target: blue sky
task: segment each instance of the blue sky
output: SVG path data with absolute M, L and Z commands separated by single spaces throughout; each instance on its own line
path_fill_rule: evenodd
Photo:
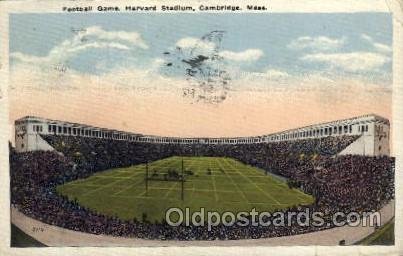
M 297 77 L 312 74 L 319 74 L 333 78 L 339 76 L 348 76 L 390 83 L 391 75 L 392 20 L 390 14 L 382 13 L 321 14 L 196 14 L 120 14 L 12 14 L 10 21 L 10 49 L 12 66 L 23 64 L 40 66 L 53 65 L 60 63 L 79 73 L 88 74 L 98 74 L 107 73 L 120 68 L 149 70 L 153 68 L 161 72 L 160 67 L 155 67 L 167 61 L 162 52 L 173 50 L 180 41 L 184 47 L 189 47 L 208 32 L 216 30 L 225 31 L 219 53 L 225 58 L 228 69 L 238 72 L 248 72 L 254 74 L 265 74 L 272 78 L 283 77 Z M 89 29 L 79 36 L 72 29 Z

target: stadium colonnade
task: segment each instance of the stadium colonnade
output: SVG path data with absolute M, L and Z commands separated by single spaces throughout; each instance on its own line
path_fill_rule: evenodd
M 386 118 L 373 114 L 369 114 L 356 117 L 297 128 L 275 133 L 264 135 L 247 137 L 221 138 L 190 138 L 168 137 L 141 134 L 97 127 L 81 124 L 48 119 L 31 116 L 24 117 L 15 121 L 15 146 L 17 152 L 22 152 L 38 150 L 52 150 L 51 145 L 44 141 L 40 135 L 52 135 L 71 136 L 117 140 L 136 142 L 164 144 L 214 144 L 223 145 L 230 144 L 234 145 L 241 144 L 249 144 L 279 142 L 326 138 L 327 137 L 356 136 L 360 137 L 357 141 L 341 152 L 340 154 L 348 154 L 374 156 L 389 155 L 390 153 L 389 139 L 390 135 L 390 123 Z
M 152 136 L 100 128 L 91 126 L 35 117 L 25 117 L 15 121 L 15 146 L 10 148 L 11 201 L 13 206 L 25 215 L 49 224 L 72 230 L 96 234 L 154 239 L 191 240 L 227 240 L 286 236 L 318 231 L 333 227 L 330 217 L 334 213 L 342 211 L 347 213 L 353 211 L 362 212 L 379 210 L 394 198 L 394 158 L 389 156 L 389 141 L 390 129 L 388 120 L 376 115 L 366 115 L 358 117 L 318 124 L 266 135 L 251 137 L 225 138 L 179 138 Z M 297 205 L 281 210 L 285 212 L 308 209 L 312 212 L 318 211 L 325 213 L 325 221 L 330 224 L 321 227 L 309 226 L 303 227 L 293 223 L 285 227 L 243 227 L 218 225 L 208 232 L 207 227 L 185 226 L 172 227 L 163 222 L 155 223 L 146 223 L 135 220 L 123 220 L 88 209 L 56 192 L 56 186 L 75 180 L 91 176 L 96 172 L 114 168 L 134 165 L 178 155 L 187 156 L 203 156 L 230 157 L 250 165 L 287 178 L 292 185 L 315 197 L 315 202 L 310 205 Z

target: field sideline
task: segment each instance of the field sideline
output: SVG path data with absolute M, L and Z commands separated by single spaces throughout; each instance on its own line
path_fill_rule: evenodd
M 186 175 L 184 201 L 181 200 L 181 183 L 174 181 L 149 181 L 149 187 L 147 196 L 145 188 L 145 164 L 124 168 L 118 168 L 97 173 L 90 177 L 74 181 L 57 187 L 58 193 L 68 196 L 70 200 L 77 200 L 79 204 L 101 213 L 125 219 L 133 219 L 142 220 L 145 212 L 147 220 L 152 222 L 164 220 L 166 208 L 174 207 L 183 208 L 188 207 L 193 211 L 199 211 L 202 206 L 207 210 L 220 212 L 229 211 L 235 212 L 242 211 L 250 211 L 253 207 L 258 211 L 272 211 L 300 204 L 309 204 L 313 202 L 312 196 L 308 195 L 297 189 L 289 189 L 286 183 L 270 175 L 265 175 L 264 171 L 254 167 L 246 165 L 234 159 L 219 157 L 184 157 L 184 169 L 193 171 L 193 175 Z M 153 162 L 149 164 L 149 176 L 155 171 L 161 176 L 169 170 L 176 169 L 180 174 L 182 157 L 170 157 Z M 208 169 L 212 170 L 209 175 Z

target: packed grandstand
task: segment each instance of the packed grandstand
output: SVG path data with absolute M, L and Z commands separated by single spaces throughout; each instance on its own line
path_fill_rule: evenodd
M 45 223 L 72 230 L 96 234 L 153 239 L 194 240 L 224 240 L 286 236 L 311 232 L 334 227 L 330 217 L 333 213 L 355 211 L 360 212 L 377 211 L 394 198 L 394 158 L 386 155 L 370 156 L 366 155 L 338 154 L 364 135 L 325 136 L 318 138 L 309 138 L 261 143 L 227 144 L 205 144 L 153 143 L 105 138 L 51 134 L 38 134 L 41 138 L 54 149 L 18 152 L 10 145 L 11 195 L 11 204 L 26 215 Z M 104 170 L 135 165 L 166 158 L 171 156 L 204 156 L 229 157 L 285 178 L 292 184 L 316 199 L 311 205 L 297 205 L 281 210 L 285 212 L 309 208 L 311 212 L 325 212 L 325 221 L 329 224 L 320 227 L 310 226 L 301 226 L 296 223 L 282 227 L 274 226 L 214 226 L 210 232 L 205 226 L 171 226 L 164 222 L 151 223 L 137 220 L 123 220 L 113 216 L 109 216 L 84 207 L 75 201 L 56 193 L 56 186 L 75 180 L 87 177 Z

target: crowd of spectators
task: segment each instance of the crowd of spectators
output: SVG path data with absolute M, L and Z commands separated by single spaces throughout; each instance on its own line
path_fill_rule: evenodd
M 43 137 L 57 150 L 20 153 L 10 150 L 11 190 L 11 203 L 25 214 L 46 223 L 73 230 L 97 234 L 155 239 L 200 240 L 259 238 L 267 237 L 284 236 L 316 231 L 333 226 L 329 219 L 330 226 L 302 226 L 295 224 L 280 227 L 272 226 L 229 226 L 219 225 L 208 231 L 206 226 L 170 226 L 163 221 L 158 223 L 141 222 L 135 219 L 128 221 L 105 215 L 86 208 L 56 193 L 56 186 L 73 180 L 87 177 L 98 171 L 142 163 L 176 155 L 197 156 L 222 156 L 235 158 L 247 164 L 253 165 L 285 177 L 307 193 L 312 194 L 316 199 L 313 204 L 295 206 L 281 211 L 302 211 L 308 207 L 311 212 L 320 211 L 328 216 L 338 211 L 374 211 L 379 209 L 394 197 L 394 159 L 389 157 L 371 157 L 354 155 L 334 156 L 357 138 L 350 136 L 272 143 L 233 145 L 189 145 L 144 143 L 66 136 L 56 136 L 52 135 Z

